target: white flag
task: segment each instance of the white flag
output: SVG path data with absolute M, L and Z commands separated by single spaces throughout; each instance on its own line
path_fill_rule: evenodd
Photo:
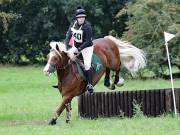
M 171 39 L 175 37 L 175 35 L 170 33 L 164 32 L 165 41 L 166 43 L 171 40 Z

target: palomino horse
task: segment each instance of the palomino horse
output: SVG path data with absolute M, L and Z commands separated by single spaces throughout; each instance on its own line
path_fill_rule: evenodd
M 70 108 L 71 100 L 76 96 L 78 96 L 85 92 L 86 81 L 83 80 L 78 73 L 76 65 L 71 61 L 67 55 L 66 51 L 65 46 L 63 43 L 59 42 L 51 42 L 50 45 L 51 49 L 49 54 L 48 55 L 48 61 L 44 69 L 44 74 L 49 75 L 54 72 L 57 71 L 58 81 L 58 89 L 62 96 L 62 100 L 49 123 L 51 125 L 57 124 L 56 123 L 56 121 L 65 108 L 66 108 L 67 113 L 67 117 L 66 121 L 67 123 L 70 119 L 71 113 L 70 114 L 71 109 Z M 141 68 L 143 68 L 146 64 L 146 60 L 143 51 L 128 43 L 129 42 L 124 42 L 111 36 L 106 36 L 106 37 L 94 40 L 93 42 L 94 48 L 94 53 L 99 57 L 101 61 L 103 66 L 103 70 L 100 73 L 93 76 L 93 85 L 95 85 L 100 79 L 105 72 L 106 72 L 105 81 L 105 85 L 109 86 L 109 74 L 110 70 L 112 70 L 116 72 L 116 76 L 118 76 L 120 69 L 121 64 L 125 67 L 133 74 Z M 118 77 L 115 77 L 114 84 L 118 84 Z

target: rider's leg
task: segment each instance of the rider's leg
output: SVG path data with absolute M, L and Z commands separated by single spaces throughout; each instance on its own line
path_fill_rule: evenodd
M 92 76 L 91 63 L 93 52 L 94 47 L 92 46 L 90 47 L 88 47 L 82 50 L 82 54 L 84 63 L 87 76 L 87 79 L 88 83 L 86 88 L 91 94 L 93 91 L 93 87 Z
M 87 90 L 91 93 L 93 93 L 93 89 L 92 76 L 92 70 L 90 69 L 88 70 L 86 70 L 87 79 L 88 85 L 87 83 L 86 90 Z

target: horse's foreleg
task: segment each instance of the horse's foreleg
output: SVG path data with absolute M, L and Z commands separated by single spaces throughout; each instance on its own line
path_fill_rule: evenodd
M 66 123 L 68 123 L 71 119 L 71 103 L 72 102 L 66 104 Z
M 106 68 L 105 76 L 104 83 L 105 86 L 108 87 L 110 86 L 110 69 L 108 68 Z
M 67 103 L 68 103 L 73 99 L 70 97 L 63 97 L 62 102 L 58 107 L 55 113 L 54 114 L 52 119 L 50 120 L 49 125 L 55 125 L 58 118 L 65 108 Z

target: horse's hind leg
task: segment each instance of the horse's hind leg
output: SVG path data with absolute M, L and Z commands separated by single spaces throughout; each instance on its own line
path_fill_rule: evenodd
M 112 90 L 115 90 L 115 85 L 119 87 L 123 86 L 124 84 L 124 80 L 120 73 L 120 70 L 116 70 L 118 71 L 115 71 L 115 74 L 113 83 L 111 82 L 110 81 L 110 86 L 108 87 Z
M 110 89 L 113 90 L 115 90 L 115 85 L 118 84 L 119 80 L 119 75 L 120 69 L 116 71 L 115 72 L 115 77 L 113 82 L 110 82 L 110 69 L 108 68 L 106 68 L 106 72 L 104 81 L 104 85 Z
M 115 90 L 115 85 L 118 83 L 119 79 L 119 74 L 120 70 L 116 70 L 118 71 L 115 71 L 115 75 L 113 83 L 111 83 L 109 88 L 112 90 Z
M 71 102 L 67 104 L 66 105 L 66 123 L 70 123 L 69 122 L 71 119 L 71 109 L 72 111 L 71 106 Z
M 114 82 L 114 84 L 117 84 L 119 80 L 119 74 L 120 70 L 116 71 Z
M 106 68 L 105 76 L 104 83 L 105 86 L 108 87 L 110 86 L 110 69 L 108 68 Z
M 124 82 L 124 80 L 120 73 L 120 70 L 119 70 L 117 71 L 116 72 L 114 82 L 113 84 L 117 85 L 118 87 L 123 86 Z

